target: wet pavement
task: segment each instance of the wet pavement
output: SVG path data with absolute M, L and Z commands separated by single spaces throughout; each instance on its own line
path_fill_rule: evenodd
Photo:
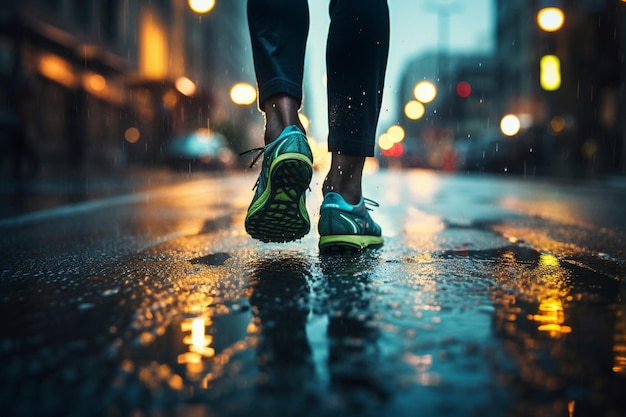
M 383 227 L 385 246 L 359 254 L 323 255 L 318 252 L 315 229 L 301 241 L 288 244 L 260 244 L 250 239 L 243 230 L 243 217 L 252 194 L 255 173 L 215 177 L 201 177 L 0 219 L 1 276 L 0 281 L 0 415 L 7 416 L 396 416 L 626 416 L 626 223 L 623 206 L 626 190 L 622 181 L 579 184 L 520 178 L 439 174 L 426 171 L 380 171 L 367 176 L 365 194 L 382 204 L 371 214 Z M 318 217 L 320 176 L 315 176 L 307 202 L 314 226 Z

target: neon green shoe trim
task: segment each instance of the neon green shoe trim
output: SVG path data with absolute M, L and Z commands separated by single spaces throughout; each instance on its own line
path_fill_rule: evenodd
M 286 153 L 277 156 L 270 166 L 267 185 L 264 191 L 249 207 L 245 220 L 245 226 L 248 233 L 254 238 L 266 242 L 285 242 L 300 239 L 310 230 L 310 220 L 307 212 L 304 194 L 308 188 L 313 171 L 312 162 L 307 156 L 299 153 Z
M 320 236 L 319 245 L 320 250 L 332 250 L 351 249 L 349 248 L 360 250 L 369 247 L 375 247 L 383 245 L 383 239 L 381 236 L 363 235 L 329 235 L 325 236 Z

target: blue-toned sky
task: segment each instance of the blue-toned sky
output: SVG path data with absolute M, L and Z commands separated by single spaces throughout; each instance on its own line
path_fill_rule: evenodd
M 490 52 L 494 45 L 494 0 L 388 0 L 391 23 L 391 40 L 384 98 L 379 130 L 394 122 L 396 110 L 394 96 L 400 85 L 399 77 L 407 60 L 422 53 L 436 50 L 438 42 L 438 19 L 434 9 L 444 6 L 453 7 L 454 12 L 450 16 L 449 46 L 452 51 L 467 52 Z M 312 120 L 311 132 L 318 141 L 326 139 L 327 131 L 325 87 L 322 83 L 325 72 L 325 46 L 328 27 L 328 0 L 309 0 L 311 19 L 305 76 L 306 92 L 304 107 L 305 112 Z

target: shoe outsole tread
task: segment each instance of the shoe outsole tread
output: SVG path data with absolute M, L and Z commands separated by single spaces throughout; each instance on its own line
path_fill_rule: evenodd
M 273 161 L 269 171 L 269 178 L 267 186 L 263 193 L 248 210 L 245 222 L 246 231 L 254 238 L 264 242 L 287 242 L 300 239 L 310 231 L 310 220 L 306 210 L 304 194 L 308 188 L 312 175 L 312 162 L 305 155 L 294 153 L 287 153 L 280 156 Z

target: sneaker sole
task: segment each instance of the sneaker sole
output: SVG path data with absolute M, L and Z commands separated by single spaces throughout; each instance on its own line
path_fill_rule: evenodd
M 383 246 L 383 239 L 381 236 L 361 235 L 328 235 L 326 236 L 321 236 L 319 242 L 319 249 L 324 252 L 333 251 L 359 251 L 368 248 L 377 248 Z
M 268 185 L 259 198 L 251 205 L 246 216 L 245 223 L 246 230 L 250 236 L 263 242 L 287 242 L 300 239 L 310 231 L 310 220 L 306 208 L 304 193 L 308 189 L 312 176 L 312 161 L 304 155 L 297 153 L 287 153 L 279 156 L 275 159 L 270 167 Z

